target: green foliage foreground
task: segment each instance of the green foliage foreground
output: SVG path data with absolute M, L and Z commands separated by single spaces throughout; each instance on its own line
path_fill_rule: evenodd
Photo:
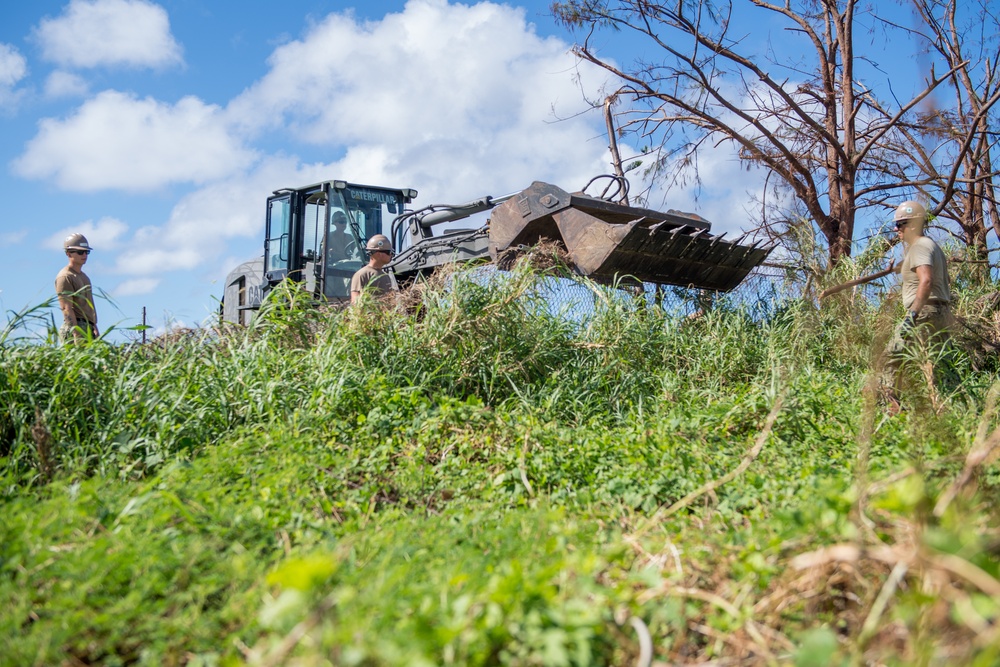
M 601 292 L 596 313 L 582 325 L 548 312 L 538 290 L 545 278 L 526 270 L 488 286 L 458 275 L 444 287 L 428 287 L 410 311 L 368 307 L 321 313 L 290 292 L 272 300 L 250 329 L 166 337 L 143 347 L 0 345 L 0 664 L 295 665 L 611 665 L 723 661 L 727 664 L 993 664 L 998 658 L 1000 571 L 992 373 L 952 360 L 959 381 L 943 391 L 917 382 L 903 414 L 888 417 L 868 389 L 885 316 L 874 309 L 792 302 L 757 316 L 724 304 L 697 319 L 684 319 Z

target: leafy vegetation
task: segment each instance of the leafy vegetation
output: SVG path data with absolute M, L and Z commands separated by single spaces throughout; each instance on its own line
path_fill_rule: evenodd
M 872 389 L 880 350 L 894 316 L 892 303 L 786 300 L 757 313 L 725 301 L 693 317 L 674 316 L 642 300 L 595 287 L 594 315 L 582 322 L 551 312 L 538 271 L 523 268 L 488 285 L 463 273 L 427 287 L 400 309 L 374 304 L 337 311 L 318 310 L 292 289 L 275 295 L 249 329 L 176 333 L 143 346 L 33 344 L 7 337 L 0 346 L 0 610 L 0 665 L 99 664 L 611 665 L 721 661 L 772 664 L 993 664 L 998 656 L 1000 564 L 997 559 L 996 373 L 983 359 L 952 351 L 947 362 L 958 381 L 935 388 L 916 373 L 903 414 L 888 416 Z

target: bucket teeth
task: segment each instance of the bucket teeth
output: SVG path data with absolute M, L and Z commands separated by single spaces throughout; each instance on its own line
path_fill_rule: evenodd
M 513 245 L 537 243 L 543 237 L 561 242 L 579 273 L 601 282 L 615 283 L 622 280 L 686 286 L 727 292 L 740 283 L 750 271 L 765 259 L 772 247 L 759 248 L 760 241 L 750 246 L 743 245 L 746 234 L 735 241 L 724 240 L 725 234 L 711 235 L 709 223 L 698 217 L 671 211 L 666 213 L 621 205 L 577 194 L 569 194 L 552 185 L 536 182 L 519 196 L 494 209 L 490 223 L 491 247 L 495 256 Z

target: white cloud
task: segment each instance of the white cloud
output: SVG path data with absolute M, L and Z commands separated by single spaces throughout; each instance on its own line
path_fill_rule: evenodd
M 87 239 L 90 245 L 94 248 L 94 252 L 111 251 L 117 249 L 120 245 L 120 240 L 129 228 L 127 224 L 115 218 L 105 217 L 95 222 L 91 220 L 87 220 L 72 226 L 64 228 L 54 233 L 45 239 L 42 246 L 55 250 L 62 250 L 65 238 L 74 233 L 82 233 Z
M 0 42 L 0 109 L 8 109 L 14 107 L 23 94 L 14 88 L 27 74 L 27 67 L 26 60 L 14 46 Z
M 449 4 L 443 0 L 411 0 L 403 11 L 377 22 L 359 23 L 349 15 L 333 14 L 314 25 L 302 39 L 277 47 L 270 60 L 270 72 L 222 110 L 190 97 L 174 105 L 108 91 L 85 103 L 69 118 L 46 120 L 13 167 L 24 176 L 54 179 L 63 188 L 85 191 L 103 188 L 152 189 L 167 183 L 195 183 L 200 187 L 179 201 L 164 224 L 143 227 L 128 239 L 115 260 L 115 272 L 141 281 L 160 277 L 167 272 L 201 270 L 232 254 L 230 242 L 262 249 L 265 198 L 274 190 L 333 178 L 416 188 L 422 193 L 416 205 L 461 202 L 484 194 L 503 195 L 541 179 L 571 190 L 581 187 L 592 175 L 610 171 L 601 114 L 577 115 L 584 107 L 580 86 L 594 92 L 605 80 L 595 69 L 579 70 L 564 41 L 540 38 L 526 21 L 524 10 L 485 2 L 470 6 Z M 244 143 L 259 137 L 266 141 L 304 142 L 334 153 L 333 161 L 304 164 L 294 155 L 257 156 Z M 152 283 L 127 281 L 120 289 L 137 290 Z M 556 121 L 553 107 L 569 121 Z
M 276 189 L 316 182 L 328 178 L 333 170 L 323 165 L 300 166 L 291 158 L 273 158 L 263 162 L 252 172 L 238 175 L 192 192 L 181 199 L 172 210 L 169 220 L 163 226 L 148 226 L 138 230 L 118 259 L 115 271 L 130 275 L 151 275 L 173 270 L 195 270 L 225 253 L 227 241 L 240 238 L 258 240 L 262 250 L 266 198 Z
M 149 98 L 141 99 L 120 92 L 105 91 L 78 108 L 75 114 L 65 119 L 45 119 L 40 122 L 38 134 L 28 143 L 25 152 L 12 163 L 15 171 L 26 178 L 53 179 L 63 189 L 82 192 L 106 189 L 145 191 L 156 189 L 170 183 L 202 183 L 224 177 L 248 165 L 255 156 L 230 134 L 218 107 L 187 96 L 172 106 Z
M 349 14 L 333 14 L 314 26 L 303 39 L 278 47 L 270 58 L 271 72 L 228 106 L 234 121 L 253 131 L 284 125 L 302 141 L 322 145 L 350 145 L 344 165 L 351 180 L 406 182 L 429 194 L 458 198 L 527 186 L 533 180 L 565 179 L 567 187 L 577 188 L 596 171 L 607 171 L 603 133 L 594 122 L 600 117 L 570 118 L 585 107 L 574 76 L 579 74 L 584 88 L 594 92 L 606 78 L 592 67 L 578 70 L 565 42 L 553 38 L 542 39 L 526 21 L 524 9 L 484 2 L 469 6 L 437 0 L 410 0 L 403 12 L 388 15 L 380 22 L 359 23 Z M 555 122 L 553 107 L 569 120 Z
M 81 77 L 75 74 L 63 71 L 55 71 L 48 76 L 45 83 L 45 94 L 49 99 L 71 97 L 84 97 L 89 91 L 89 87 L 86 81 Z
M 158 68 L 183 63 L 182 50 L 171 34 L 168 15 L 160 5 L 143 0 L 72 0 L 60 17 L 43 19 L 35 31 L 35 36 L 42 49 L 43 57 L 62 66 L 84 68 L 112 65 Z
M 21 243 L 27 236 L 27 230 L 17 230 L 13 231 L 0 233 L 0 248 L 7 248 Z
M 0 43 L 0 88 L 10 88 L 17 84 L 27 74 L 27 67 L 25 58 L 19 52 L 16 48 L 8 44 Z
M 155 278 L 139 278 L 125 281 L 116 286 L 111 292 L 112 296 L 118 298 L 148 294 L 154 291 L 161 283 L 161 279 Z

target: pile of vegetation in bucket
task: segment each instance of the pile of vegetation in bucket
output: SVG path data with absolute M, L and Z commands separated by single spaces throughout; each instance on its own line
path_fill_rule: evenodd
M 942 352 L 955 380 L 944 387 L 914 378 L 903 413 L 889 416 L 872 389 L 879 351 L 897 314 L 892 305 L 817 304 L 801 299 L 775 304 L 764 316 L 722 301 L 694 317 L 670 314 L 639 296 L 601 297 L 586 322 L 559 316 L 538 295 L 545 270 L 524 268 L 488 284 L 454 275 L 396 306 L 376 303 L 334 311 L 320 309 L 294 290 L 280 290 L 246 329 L 190 331 L 134 346 L 59 346 L 5 339 L 0 352 L 0 665 L 99 664 L 407 665 L 902 664 L 994 664 L 1000 621 L 996 372 L 957 350 Z

